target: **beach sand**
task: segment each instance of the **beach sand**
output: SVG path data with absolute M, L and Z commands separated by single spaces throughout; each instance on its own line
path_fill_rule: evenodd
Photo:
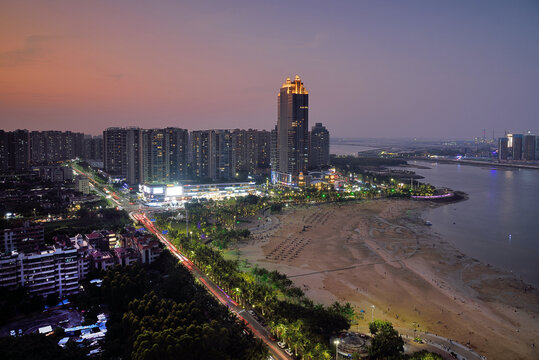
M 239 245 L 241 256 L 260 266 L 285 273 L 314 301 L 328 305 L 335 301 L 350 302 L 358 310 L 365 309 L 365 317 L 358 322 L 360 332 L 368 332 L 367 324 L 371 319 L 374 305 L 374 318 L 390 320 L 396 328 L 417 329 L 452 339 L 491 359 L 538 359 L 539 353 L 536 349 L 539 339 L 539 292 L 516 278 L 513 274 L 481 263 L 458 251 L 451 243 L 450 239 L 442 239 L 420 218 L 421 211 L 432 203 L 407 200 L 373 200 L 354 203 L 313 205 L 288 209 L 276 217 L 280 225 L 267 226 L 268 230 L 253 234 L 251 241 Z

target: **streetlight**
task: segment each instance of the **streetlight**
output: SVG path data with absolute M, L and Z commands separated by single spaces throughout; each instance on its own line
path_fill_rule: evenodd
M 371 308 L 372 312 L 371 310 L 371 322 L 373 322 L 374 315 L 375 305 L 372 305 Z
M 188 224 L 189 226 L 188 219 L 188 210 L 186 205 L 184 204 L 186 216 L 186 234 L 188 242 L 189 240 L 189 228 Z
M 340 342 L 338 339 L 334 341 L 336 348 L 336 355 L 335 359 L 338 360 L 338 346 Z

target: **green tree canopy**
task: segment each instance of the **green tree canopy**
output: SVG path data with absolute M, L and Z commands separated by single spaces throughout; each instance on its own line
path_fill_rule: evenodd
M 369 357 L 373 359 L 396 359 L 400 358 L 404 350 L 403 346 L 404 342 L 402 338 L 388 321 L 376 320 L 376 321 L 369 323 L 369 329 L 372 335 L 373 335 L 371 343 L 368 349 Z

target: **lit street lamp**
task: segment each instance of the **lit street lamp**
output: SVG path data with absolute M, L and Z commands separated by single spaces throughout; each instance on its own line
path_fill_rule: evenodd
M 338 339 L 334 341 L 336 348 L 336 355 L 335 359 L 338 360 L 338 346 L 340 342 Z
M 373 322 L 374 314 L 375 307 L 373 304 L 371 307 L 372 312 L 371 310 L 371 322 Z

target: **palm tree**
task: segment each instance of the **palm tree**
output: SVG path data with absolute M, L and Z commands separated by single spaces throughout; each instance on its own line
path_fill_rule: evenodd
M 277 333 L 278 337 L 283 340 L 284 340 L 286 332 L 287 332 L 287 327 L 286 325 L 282 323 L 278 323 L 274 328 Z

